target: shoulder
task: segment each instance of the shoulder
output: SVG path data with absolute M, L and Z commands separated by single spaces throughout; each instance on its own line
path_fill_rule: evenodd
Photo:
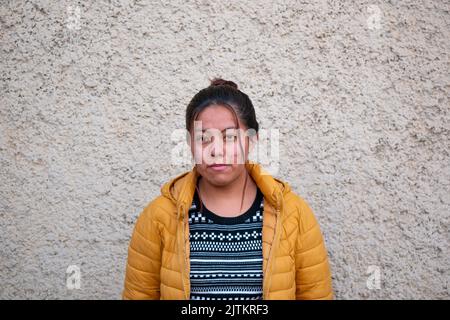
M 291 190 L 289 193 L 284 196 L 284 208 L 285 220 L 291 221 L 295 221 L 298 225 L 300 229 L 300 233 L 304 233 L 318 225 L 318 223 L 314 213 L 309 204 L 303 197 Z
M 176 205 L 169 199 L 161 195 L 160 195 L 153 199 L 143 208 L 138 216 L 137 220 L 137 224 L 145 226 L 149 226 L 155 224 L 168 225 L 172 219 L 176 218 Z

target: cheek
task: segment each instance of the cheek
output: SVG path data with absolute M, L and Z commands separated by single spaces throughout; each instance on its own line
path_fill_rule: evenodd
M 202 152 L 200 147 L 196 144 L 194 144 L 191 149 L 191 152 L 196 164 L 201 164 L 202 162 Z
M 238 141 L 234 143 L 230 143 L 226 145 L 225 150 L 226 158 L 231 160 L 238 161 L 240 157 L 244 157 L 247 152 L 246 151 L 247 145 L 246 147 L 245 141 L 241 141 L 241 146 Z
M 225 144 L 224 150 L 225 160 L 226 158 L 226 163 L 236 164 L 240 154 L 241 153 L 238 142 L 234 143 L 229 143 Z

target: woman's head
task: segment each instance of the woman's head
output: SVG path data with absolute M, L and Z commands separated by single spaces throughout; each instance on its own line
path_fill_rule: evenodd
M 202 177 L 212 184 L 218 186 L 226 185 L 237 179 L 243 172 L 249 152 L 256 141 L 259 127 L 252 102 L 246 94 L 240 91 L 234 82 L 216 78 L 211 81 L 210 86 L 199 91 L 190 102 L 186 111 L 186 128 L 189 133 L 188 139 L 197 170 Z M 222 164 L 222 167 L 212 166 L 216 164 Z

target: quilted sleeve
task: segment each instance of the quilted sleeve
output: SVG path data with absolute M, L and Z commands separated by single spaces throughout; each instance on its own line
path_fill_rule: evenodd
M 331 273 L 327 255 L 327 252 L 321 232 L 320 227 L 311 209 L 306 202 L 306 201 L 300 198 L 300 217 L 299 234 L 297 241 L 295 257 L 296 271 L 296 299 L 301 300 L 308 300 L 333 299 L 333 295 Z
M 161 235 L 158 224 L 155 220 L 155 209 L 150 203 L 143 211 L 138 218 L 134 228 L 131 240 L 129 244 L 124 287 L 122 298 L 128 300 L 160 299 L 160 279 L 161 257 Z

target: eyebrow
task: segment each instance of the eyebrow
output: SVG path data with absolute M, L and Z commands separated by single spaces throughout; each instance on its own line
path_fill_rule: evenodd
M 229 127 L 224 129 L 220 132 L 223 132 L 229 129 L 239 129 L 235 127 Z M 210 129 L 216 129 L 214 128 L 206 128 L 208 129 L 203 129 L 202 132 L 204 132 Z M 195 131 L 199 131 L 201 130 L 197 130 Z

